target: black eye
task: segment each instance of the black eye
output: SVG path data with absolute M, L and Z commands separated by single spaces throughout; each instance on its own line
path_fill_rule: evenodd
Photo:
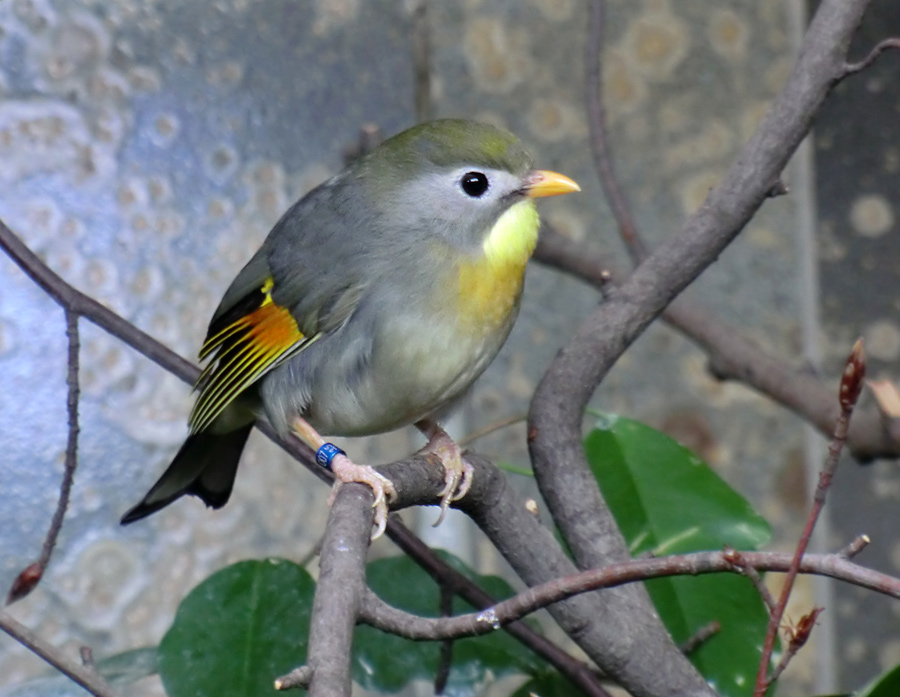
M 464 192 L 468 195 L 475 198 L 481 197 L 485 193 L 489 187 L 489 182 L 487 176 L 483 173 L 476 171 L 472 171 L 464 174 L 460 181 L 461 186 Z

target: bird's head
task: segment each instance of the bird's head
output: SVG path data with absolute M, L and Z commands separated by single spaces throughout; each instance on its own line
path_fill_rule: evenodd
M 538 222 L 532 199 L 579 191 L 578 185 L 569 178 L 554 172 L 533 169 L 531 157 L 516 137 L 504 130 L 491 125 L 471 121 L 447 119 L 421 124 L 385 141 L 359 162 L 358 175 L 363 180 L 383 219 L 390 228 L 418 235 L 434 235 L 458 250 L 475 254 L 483 253 L 500 258 L 531 254 L 536 238 Z

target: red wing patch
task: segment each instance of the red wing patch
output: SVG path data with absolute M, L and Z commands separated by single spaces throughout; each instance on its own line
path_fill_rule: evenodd
M 315 337 L 307 338 L 300 330 L 290 311 L 274 303 L 271 299 L 272 280 L 268 279 L 259 294 L 262 301 L 256 308 L 231 322 L 207 338 L 200 352 L 201 360 L 213 356 L 196 383 L 199 395 L 189 418 L 189 424 L 192 435 L 207 428 L 238 395 L 281 362 L 310 343 Z

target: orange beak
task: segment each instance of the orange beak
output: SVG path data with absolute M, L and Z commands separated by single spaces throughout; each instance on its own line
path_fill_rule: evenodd
M 525 177 L 523 189 L 528 197 L 533 198 L 553 196 L 581 191 L 580 186 L 570 178 L 558 173 L 546 170 L 534 170 Z

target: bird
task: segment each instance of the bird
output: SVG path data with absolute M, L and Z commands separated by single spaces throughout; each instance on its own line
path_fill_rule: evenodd
M 316 451 L 317 461 L 336 475 L 330 502 L 342 483 L 361 482 L 371 487 L 375 495 L 374 538 L 384 532 L 389 504 L 397 494 L 392 482 L 368 465 L 359 465 L 323 436 L 364 436 L 415 424 L 429 440 L 422 452 L 436 455 L 445 468 L 439 522 L 450 503 L 466 495 L 474 472 L 439 422 L 494 359 L 507 338 L 518 313 L 527 263 L 534 250 L 540 226 L 534 199 L 580 191 L 574 180 L 553 171 L 533 169 L 531 157 L 519 139 L 502 128 L 470 120 L 442 119 L 420 124 L 389 138 L 305 195 L 286 211 L 226 291 L 211 320 L 198 358 L 207 362 L 194 388 L 198 393 L 188 420 L 189 436 L 157 482 L 120 520 L 123 525 L 142 519 L 188 493 L 220 509 L 230 497 L 241 453 L 256 419 L 264 416 L 282 437 L 294 433 Z

